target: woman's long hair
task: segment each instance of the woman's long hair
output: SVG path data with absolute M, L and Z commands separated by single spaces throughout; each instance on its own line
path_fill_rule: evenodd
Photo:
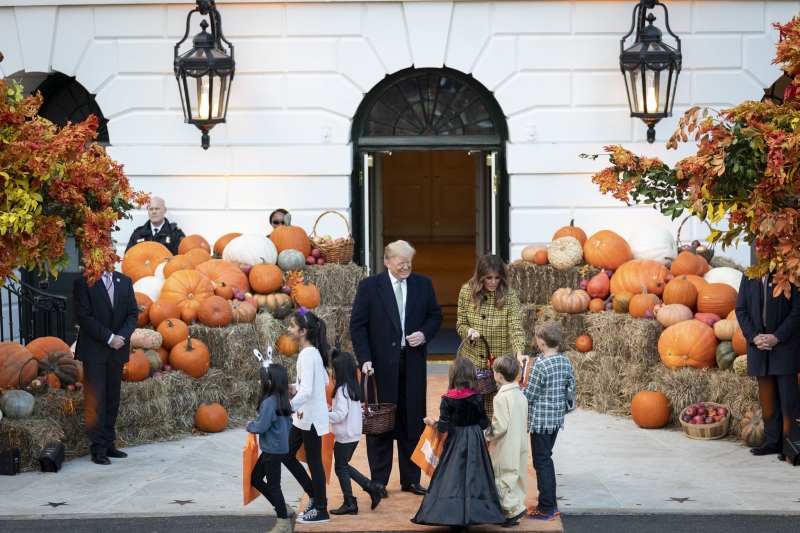
M 496 309 L 501 310 L 506 304 L 508 297 L 509 289 L 507 268 L 505 263 L 498 255 L 486 254 L 478 261 L 474 275 L 469 281 L 470 288 L 474 303 L 474 311 L 479 311 L 486 300 L 487 296 L 484 290 L 483 280 L 492 273 L 496 273 L 500 278 L 495 294 L 495 305 Z
M 279 416 L 290 416 L 292 412 L 288 394 L 288 376 L 285 367 L 279 364 L 271 364 L 268 368 L 260 367 L 259 374 L 261 384 L 258 405 L 259 410 L 263 401 L 270 396 L 274 396 L 276 400 L 276 414 Z
M 341 352 L 338 347 L 332 351 L 331 366 L 334 374 L 335 384 L 332 395 L 335 396 L 339 388 L 344 388 L 344 391 L 350 400 L 355 401 L 361 401 L 360 387 L 358 382 L 357 367 L 356 361 L 354 356 L 347 352 Z
M 311 344 L 317 348 L 321 356 L 324 368 L 329 366 L 329 355 L 330 347 L 327 341 L 327 330 L 325 322 L 310 311 L 306 311 L 303 315 L 296 309 L 290 316 L 300 328 L 306 330 L 306 338 Z
M 478 390 L 479 385 L 478 381 L 476 368 L 471 360 L 462 356 L 457 356 L 451 364 L 448 373 L 448 389 L 464 390 L 465 389 Z

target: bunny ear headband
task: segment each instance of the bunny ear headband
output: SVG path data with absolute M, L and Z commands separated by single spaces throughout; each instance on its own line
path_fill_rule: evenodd
M 267 348 L 267 355 L 265 358 L 257 348 L 253 350 L 255 357 L 261 362 L 262 366 L 266 369 L 273 363 L 272 350 L 271 346 Z

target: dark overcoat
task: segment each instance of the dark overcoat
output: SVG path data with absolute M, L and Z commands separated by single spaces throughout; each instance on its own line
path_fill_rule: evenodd
M 371 362 L 374 369 L 380 403 L 398 404 L 399 367 L 402 331 L 400 318 L 394 292 L 388 270 L 364 279 L 359 284 L 351 315 L 350 329 L 353 346 L 360 368 L 366 362 Z M 427 344 L 439 330 L 442 322 L 442 316 L 430 278 L 412 272 L 407 280 L 405 331 L 406 336 L 418 331 L 425 335 L 426 343 L 416 347 L 406 346 L 406 388 L 408 435 L 410 439 L 418 439 L 424 428 L 423 420 L 426 415 L 427 358 Z
M 743 334 L 747 341 L 747 353 L 748 375 L 754 376 L 800 374 L 800 293 L 794 284 L 791 290 L 791 298 L 787 299 L 782 293 L 775 298 L 772 294 L 774 288 L 771 277 L 767 289 L 766 327 L 762 327 L 762 309 L 764 292 L 761 278 L 751 279 L 743 275 L 739 290 L 736 309 L 736 316 Z M 763 333 L 772 334 L 778 339 L 778 343 L 770 350 L 759 350 L 753 342 L 756 336 Z
M 138 315 L 138 309 L 131 279 L 123 274 L 115 271 L 112 276 L 114 287 L 114 304 L 113 309 L 106 287 L 101 279 L 89 287 L 85 276 L 79 276 L 73 283 L 73 300 L 76 322 L 80 328 L 76 345 L 76 353 L 79 359 L 85 363 L 105 363 L 111 356 L 119 365 L 128 362 L 130 353 L 130 338 L 136 327 Z M 112 334 L 120 335 L 125 338 L 124 345 L 116 351 L 107 344 Z
M 149 220 L 142 226 L 135 229 L 130 238 L 125 251 L 127 252 L 130 248 L 141 242 L 156 242 L 165 246 L 174 255 L 178 254 L 180 242 L 185 237 L 184 233 L 177 225 L 177 223 L 170 223 L 168 219 L 165 219 L 164 223 L 156 235 L 152 235 L 152 227 Z

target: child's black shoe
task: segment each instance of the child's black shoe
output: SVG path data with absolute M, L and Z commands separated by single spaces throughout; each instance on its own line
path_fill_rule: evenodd
M 331 510 L 329 514 L 336 515 L 357 515 L 358 513 L 357 498 L 350 496 L 344 496 L 344 502 L 340 508 L 335 510 Z

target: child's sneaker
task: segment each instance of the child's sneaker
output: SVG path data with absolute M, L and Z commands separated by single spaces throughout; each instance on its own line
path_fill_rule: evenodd
M 538 510 L 538 507 L 531 512 L 526 515 L 526 518 L 535 520 L 544 521 L 555 521 L 555 514 L 546 514 Z
M 527 512 L 528 515 L 532 513 L 537 510 L 537 506 L 532 506 L 528 507 Z M 561 514 L 560 509 L 556 508 L 553 513 L 554 516 L 560 516 Z
M 330 522 L 330 517 L 326 509 L 322 508 L 312 508 L 297 519 L 297 523 L 305 524 L 309 524 L 322 523 Z

